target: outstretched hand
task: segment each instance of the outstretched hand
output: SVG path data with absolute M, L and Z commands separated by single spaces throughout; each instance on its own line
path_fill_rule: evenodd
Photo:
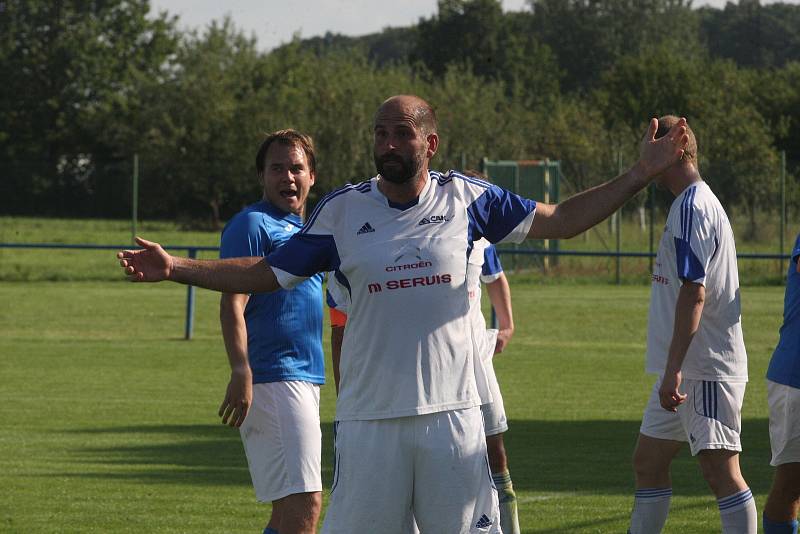
M 681 159 L 688 141 L 687 128 L 687 122 L 685 118 L 681 118 L 662 138 L 654 139 L 659 125 L 657 118 L 652 118 L 645 134 L 640 144 L 640 152 L 639 165 L 647 178 L 653 178 Z
M 156 282 L 168 279 L 174 266 L 172 257 L 164 251 L 160 244 L 135 237 L 136 243 L 144 249 L 138 250 L 124 250 L 116 254 L 120 264 L 129 280 L 136 282 Z

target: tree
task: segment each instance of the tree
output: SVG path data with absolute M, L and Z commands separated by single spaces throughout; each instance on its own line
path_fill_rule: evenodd
M 184 36 L 164 79 L 151 81 L 145 91 L 148 105 L 141 109 L 136 130 L 147 132 L 143 137 L 131 140 L 132 147 L 142 154 L 143 163 L 141 191 L 144 205 L 151 214 L 178 214 L 191 218 L 203 212 L 213 228 L 219 227 L 225 205 L 232 203 L 227 215 L 260 197 L 260 185 L 255 173 L 254 157 L 265 120 L 270 111 L 260 92 L 264 84 L 263 61 L 256 48 L 255 39 L 245 37 L 228 18 L 219 23 L 213 22 L 202 35 L 192 32 Z
M 111 121 L 122 120 L 140 79 L 157 75 L 162 63 L 174 48 L 173 20 L 162 14 L 154 19 L 148 18 L 149 4 L 146 0 L 130 1 L 79 2 L 67 0 L 59 2 L 9 0 L 3 3 L 4 10 L 0 19 L 0 103 L 0 158 L 3 175 L 0 187 L 0 209 L 8 213 L 31 212 L 75 212 L 85 205 L 98 186 L 97 167 L 100 159 L 116 155 L 103 130 Z
M 623 54 L 636 52 L 643 46 L 667 40 L 672 40 L 682 43 L 688 54 L 692 51 L 697 40 L 697 20 L 688 0 L 528 0 L 533 14 L 529 31 L 552 50 L 565 73 L 561 83 L 567 91 L 585 91 L 596 86 L 602 73 L 612 65 Z

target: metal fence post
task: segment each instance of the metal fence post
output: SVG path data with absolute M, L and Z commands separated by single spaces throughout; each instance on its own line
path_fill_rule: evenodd
M 783 254 L 785 250 L 786 211 L 786 194 L 785 190 L 786 172 L 786 152 L 782 150 L 781 155 L 780 189 L 781 214 L 780 225 L 780 231 L 779 254 Z M 783 267 L 781 264 L 781 270 Z
M 187 288 L 186 321 L 185 326 L 185 340 L 191 340 L 193 333 L 195 302 L 195 293 L 196 287 L 189 285 Z M 194 259 L 197 257 L 197 248 L 188 248 L 188 257 Z
M 616 234 L 616 284 L 620 286 L 621 280 L 621 259 L 620 255 L 621 249 L 621 242 L 622 206 L 614 214 L 614 218 Z M 617 154 L 618 175 L 622 174 L 622 152 L 620 147 Z
M 137 234 L 138 206 L 138 193 L 139 171 L 139 163 L 138 154 L 134 154 L 133 158 L 132 195 L 132 206 L 131 243 L 135 245 L 135 238 Z

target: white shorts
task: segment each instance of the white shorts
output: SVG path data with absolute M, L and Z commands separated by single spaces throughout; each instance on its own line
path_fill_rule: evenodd
M 769 430 L 772 453 L 771 465 L 776 466 L 788 463 L 800 462 L 800 389 L 768 380 L 767 381 L 769 412 Z
M 741 451 L 741 408 L 747 383 L 718 382 L 688 379 L 683 380 L 680 388 L 681 392 L 688 395 L 684 403 L 679 406 L 676 413 L 663 409 L 660 404 L 658 392 L 661 382 L 660 376 L 654 385 L 645 410 L 640 430 L 642 434 L 654 438 L 688 442 L 693 456 L 703 450 L 718 449 Z
M 331 490 L 329 507 L 324 520 L 323 534 L 350 534 L 360 532 L 388 534 L 408 534 L 412 532 L 414 519 L 422 533 L 500 533 L 498 496 L 490 475 L 480 409 L 476 407 L 400 418 L 358 421 L 343 421 L 335 423 L 335 472 Z
M 302 381 L 287 381 L 254 384 L 252 404 L 240 431 L 256 496 L 260 502 L 271 502 L 293 494 L 322 491 L 321 471 L 321 432 L 319 414 L 320 389 L 318 385 Z
M 504 407 L 503 399 L 493 365 L 494 350 L 497 330 L 493 329 L 488 329 L 487 335 L 491 341 L 491 351 L 484 355 L 483 365 L 492 399 L 492 402 L 481 406 L 484 420 L 485 436 L 491 436 L 506 432 L 508 429 L 507 419 Z

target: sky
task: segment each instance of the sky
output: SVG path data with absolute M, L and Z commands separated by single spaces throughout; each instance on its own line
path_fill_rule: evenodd
M 329 32 L 355 36 L 378 32 L 388 26 L 396 27 L 413 25 L 422 17 L 429 17 L 436 12 L 437 0 L 304 0 L 300 2 L 281 0 L 231 0 L 224 2 L 217 0 L 151 0 L 152 12 L 166 11 L 179 17 L 179 26 L 185 29 L 197 28 L 202 29 L 213 20 L 220 20 L 228 13 L 238 29 L 256 36 L 259 48 L 266 51 L 291 40 L 293 35 L 298 33 L 304 38 L 322 35 Z M 506 11 L 522 10 L 526 4 L 526 0 L 501 0 Z M 695 0 L 694 6 L 707 5 L 723 7 L 727 0 Z M 771 0 L 762 0 L 762 4 L 771 3 Z M 800 3 L 800 0 L 788 0 L 792 3 Z

